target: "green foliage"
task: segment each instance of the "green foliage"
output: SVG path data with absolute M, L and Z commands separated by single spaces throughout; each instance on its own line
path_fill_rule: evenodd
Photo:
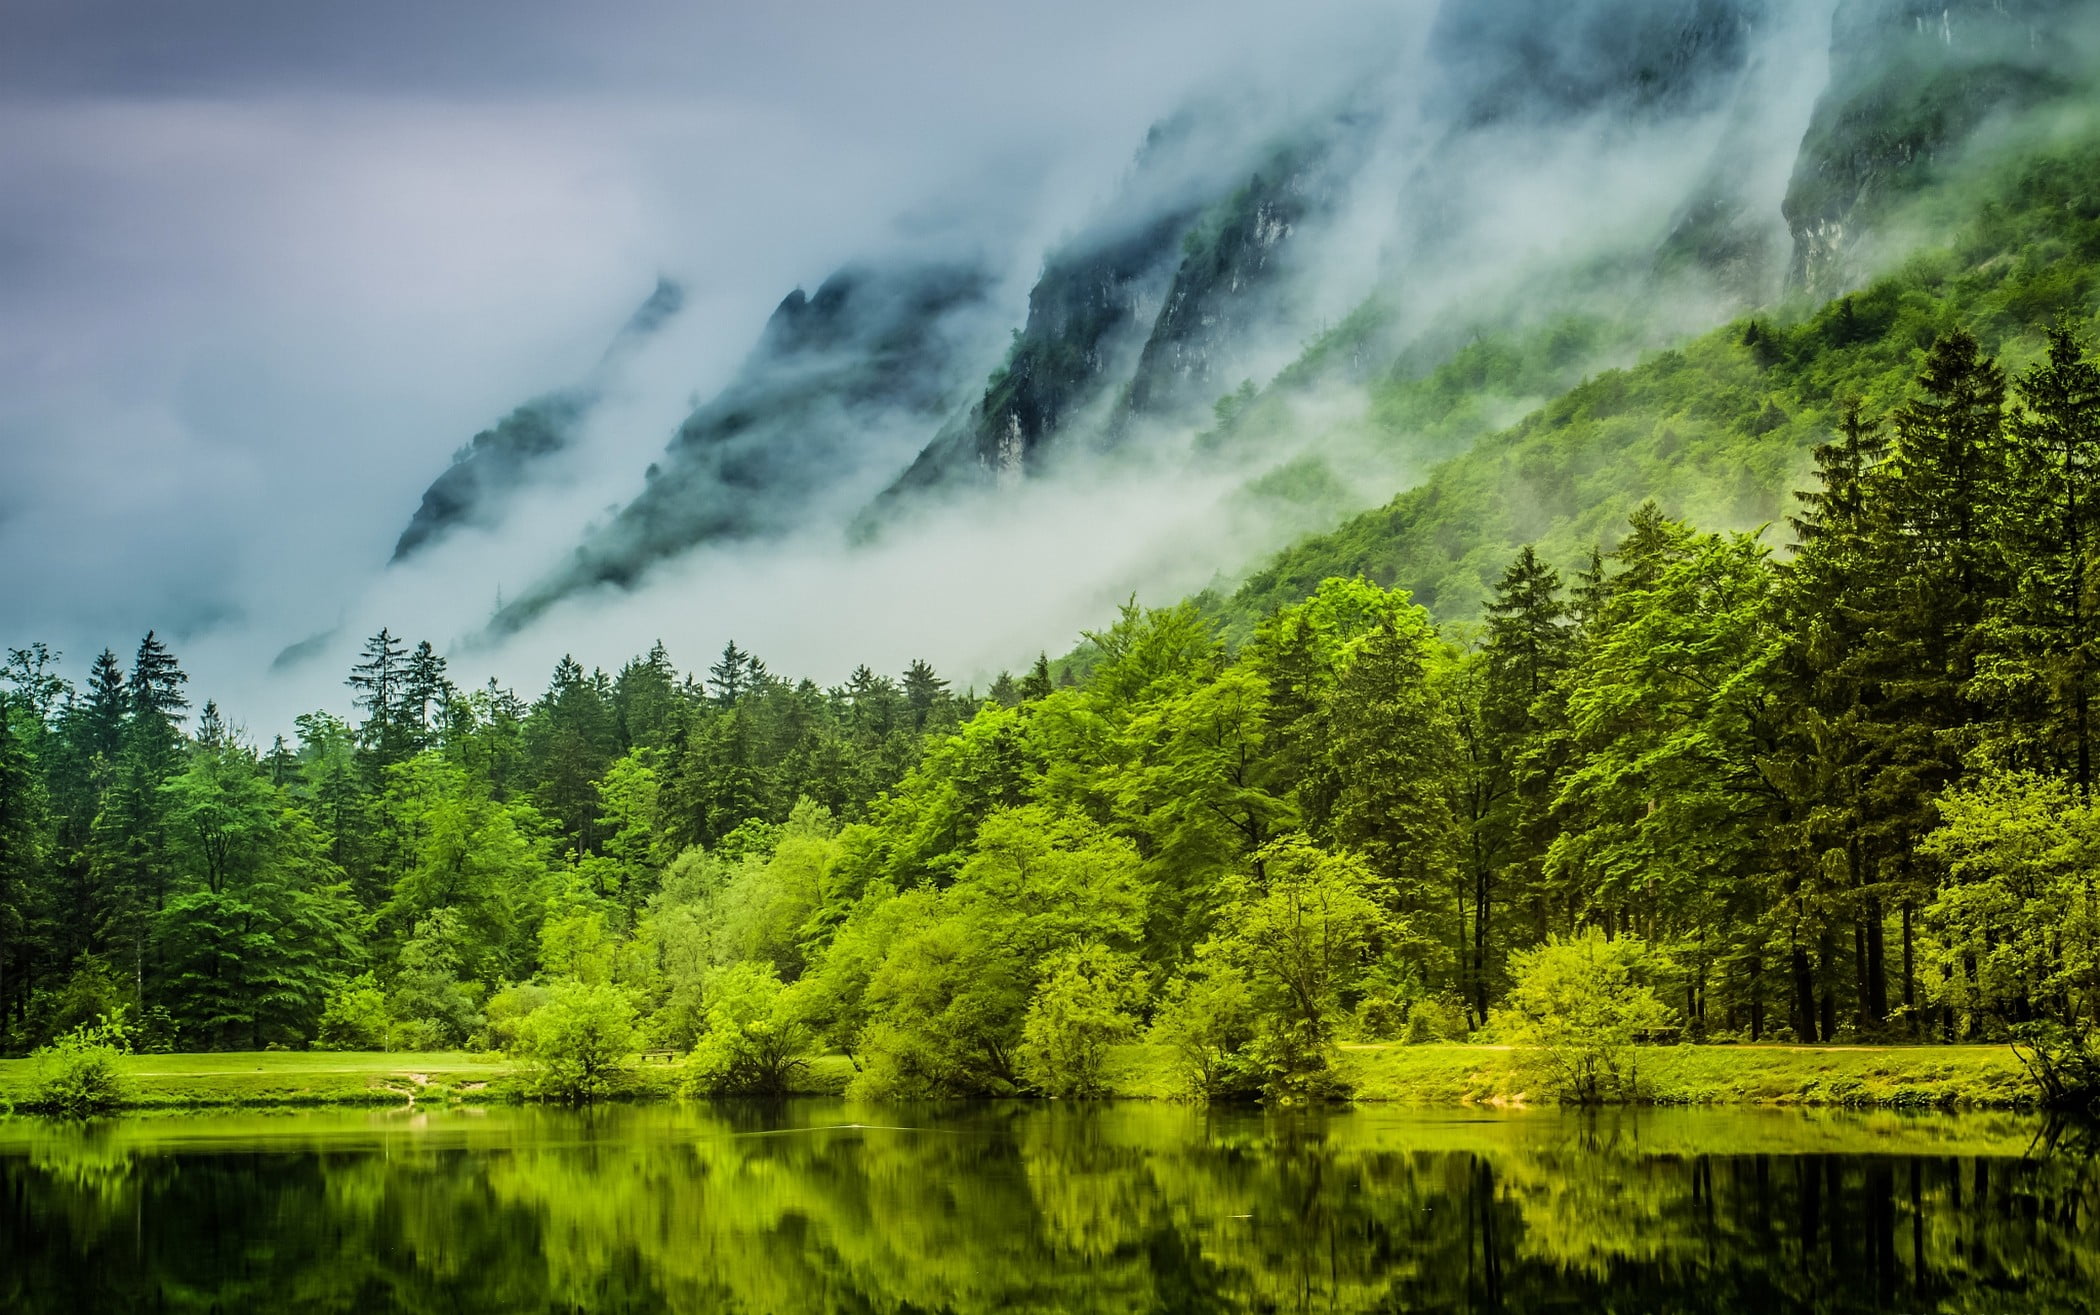
M 1925 911 L 1939 996 L 1967 1015 L 2000 1028 L 2046 1012 L 2081 1027 L 2100 1017 L 2100 898 L 2092 875 L 2100 864 L 2100 809 L 2062 778 L 2016 773 L 1987 775 L 1940 796 L 1936 804 L 1943 823 L 1926 838 L 1922 852 L 1946 865 L 1951 879 Z
M 636 1048 L 639 1035 L 635 1007 L 627 992 L 610 984 L 561 981 L 548 990 L 546 1001 L 519 1021 L 511 1054 L 531 1068 L 536 1092 L 545 1097 L 570 1103 L 588 1103 L 613 1093 Z
M 32 1053 L 36 1088 L 26 1107 L 45 1113 L 77 1118 L 109 1112 L 124 1103 L 131 1087 L 120 1066 L 131 1047 L 121 1014 L 103 1016 L 95 1023 L 79 1025 Z
M 1652 984 L 1661 967 L 1657 954 L 1637 936 L 1606 937 L 1599 929 L 1587 928 L 1574 936 L 1553 938 L 1512 958 L 1513 986 L 1494 1021 L 1497 1033 L 1509 1043 L 1527 1047 L 1538 1077 L 1559 1099 L 1580 1105 L 1632 1098 L 1641 1094 L 1636 1042 L 1659 1038 L 1673 1027 L 1671 1011 L 1657 997 Z
M 706 989 L 708 1005 L 706 1026 L 685 1064 L 684 1088 L 689 1094 L 785 1096 L 809 1065 L 814 1038 L 804 1018 L 806 1006 L 802 994 L 782 984 L 770 965 L 744 960 L 710 974 Z
M 1464 1008 L 1448 1001 L 1431 998 L 1422 998 L 1414 1001 L 1408 1009 L 1404 1029 L 1400 1038 L 1406 1044 L 1415 1045 L 1463 1041 L 1468 1033 Z
M 1639 999 L 1679 1009 L 1692 1037 L 1986 1036 L 2100 1024 L 2089 872 L 2100 375 L 2077 330 L 2100 294 L 2100 165 L 2070 151 L 1991 169 L 1938 228 L 1944 244 L 1829 305 L 1783 304 L 1617 370 L 1647 328 L 1537 313 L 1495 332 L 1433 334 L 1376 378 L 1370 427 L 1431 452 L 1542 406 L 1440 466 L 1390 506 L 1289 551 L 1230 598 L 1124 609 L 1068 659 L 999 680 L 981 704 L 922 661 L 891 677 L 860 667 L 832 689 L 785 678 L 733 643 L 702 673 L 681 676 L 660 645 L 609 674 L 564 657 L 538 697 L 454 686 L 437 651 L 382 630 L 350 674 L 354 720 L 316 711 L 260 756 L 206 702 L 193 719 L 181 666 L 151 634 L 130 670 L 106 652 L 74 691 L 46 648 L 11 651 L 0 696 L 0 1014 L 17 1046 L 126 1005 L 144 1034 L 184 1047 L 503 1044 L 522 1053 L 586 1000 L 631 1002 L 636 1043 L 692 1052 L 695 1086 L 777 1090 L 808 1050 L 837 1051 L 861 1095 L 938 1097 L 1098 1092 L 1142 1024 L 1190 1094 L 1314 1100 L 1345 1086 L 1340 1040 L 1438 1042 L 1501 1013 L 1544 1036 L 1569 1099 L 1622 1094 L 1629 1053 L 1620 1021 L 1587 1040 L 1548 986 L 1596 928 L 1609 946 L 1668 945 L 1674 969 Z M 988 408 L 1039 400 L 1040 368 L 1079 369 L 1072 342 L 1023 341 Z M 1243 387 L 1219 406 L 1216 442 L 1260 443 L 1284 401 Z M 1383 310 L 1370 302 L 1302 362 L 1379 351 Z M 1791 542 L 1706 526 L 1773 525 L 1803 483 Z M 1271 492 L 1324 499 L 1311 467 L 1278 471 Z
M 1113 954 L 1097 944 L 1057 953 L 1042 964 L 1042 979 L 1024 1017 L 1018 1058 L 1021 1075 L 1038 1091 L 1061 1098 L 1093 1098 L 1108 1094 L 1104 1071 L 1110 1048 L 1135 1036 L 1137 1023 L 1130 1010 L 1141 1001 L 1143 980 L 1130 956 Z
M 2096 1041 L 2093 1028 L 2082 1020 L 2069 1027 L 2050 1018 L 2016 1025 L 2014 1049 L 2041 1094 L 2041 1103 L 2045 1108 L 2091 1117 L 2100 1114 L 2100 1041 Z
M 385 996 L 369 972 L 342 983 L 328 995 L 321 1016 L 314 1044 L 316 1049 L 348 1051 L 391 1050 L 392 1026 Z
M 1147 1039 L 1167 1052 L 1180 1094 L 1207 1102 L 1255 1095 L 1259 1087 L 1244 1056 L 1254 1037 L 1256 1016 L 1254 998 L 1238 968 L 1218 957 L 1200 955 L 1189 971 L 1167 983 L 1155 1010 Z
M 402 1049 L 444 1049 L 461 1045 L 484 1022 L 477 1005 L 482 991 L 478 983 L 461 978 L 462 955 L 459 948 L 464 923 L 449 909 L 441 909 L 421 921 L 397 955 L 394 975 L 388 990 L 388 1012 L 396 1024 L 395 1043 Z
M 1321 850 L 1300 837 L 1280 841 L 1262 852 L 1259 876 L 1239 879 L 1219 920 L 1220 931 L 1206 952 L 1236 970 L 1252 1000 L 1258 1022 L 1247 1053 L 1267 1096 L 1278 1099 L 1322 1098 L 1338 1093 L 1332 1077 L 1332 1044 L 1359 981 L 1397 927 L 1381 903 L 1387 888 L 1360 858 Z

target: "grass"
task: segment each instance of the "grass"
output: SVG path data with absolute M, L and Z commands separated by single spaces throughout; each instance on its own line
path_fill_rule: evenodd
M 128 1105 L 137 1108 L 176 1108 L 217 1106 L 387 1105 L 501 1098 L 518 1086 L 518 1070 L 500 1057 L 459 1052 L 379 1053 L 273 1051 L 128 1056 L 121 1063 L 132 1092 Z M 33 1060 L 0 1060 L 0 1102 L 18 1104 L 31 1097 L 36 1081 Z
M 2033 1092 L 2027 1075 L 2008 1046 L 1811 1047 L 1770 1045 L 1645 1047 L 1638 1056 L 1643 1084 L 1657 1104 L 1909 1108 L 2004 1109 L 2030 1103 Z M 132 1091 L 129 1109 L 475 1104 L 512 1100 L 526 1095 L 528 1076 L 502 1056 L 461 1052 L 401 1053 L 269 1052 L 130 1056 L 123 1063 Z M 1496 1046 L 1363 1044 L 1343 1046 L 1339 1069 L 1362 1102 L 1434 1107 L 1540 1104 L 1514 1050 Z M 1158 1046 L 1119 1047 L 1107 1068 L 1111 1091 L 1124 1099 L 1164 1100 L 1181 1094 L 1167 1053 Z M 621 1093 L 631 1099 L 662 1099 L 676 1093 L 680 1067 L 648 1061 L 630 1066 Z M 815 1059 L 797 1084 L 799 1095 L 840 1095 L 853 1073 L 850 1060 L 833 1054 Z M 36 1085 L 30 1060 L 0 1060 L 0 1109 L 27 1101 Z
M 502 1055 L 467 1052 L 376 1053 L 362 1052 L 272 1052 L 130 1055 L 121 1062 L 131 1090 L 127 1109 L 170 1109 L 225 1107 L 383 1106 L 498 1102 L 524 1096 L 529 1075 Z M 637 1099 L 665 1098 L 675 1094 L 681 1067 L 661 1062 L 637 1062 L 626 1072 L 622 1094 Z M 816 1058 L 799 1084 L 803 1094 L 838 1094 L 852 1074 L 851 1064 L 841 1055 Z M 37 1082 L 33 1060 L 0 1060 L 0 1109 L 28 1101 Z
M 2031 1103 L 2034 1093 L 2029 1077 L 2009 1047 L 2001 1045 L 1885 1046 L 1684 1045 L 1644 1048 L 1637 1054 L 1642 1084 L 1657 1104 L 1850 1107 L 1857 1108 L 2011 1108 Z M 1504 1046 L 1363 1044 L 1343 1046 L 1338 1068 L 1360 1101 L 1425 1106 L 1550 1104 L 1534 1092 L 1516 1051 Z M 1140 1098 L 1172 1097 L 1178 1088 L 1166 1053 L 1153 1046 L 1130 1046 L 1116 1055 L 1110 1080 L 1117 1095 Z

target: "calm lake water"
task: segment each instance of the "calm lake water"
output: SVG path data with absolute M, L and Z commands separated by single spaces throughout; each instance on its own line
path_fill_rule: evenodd
M 2100 1308 L 2100 1169 L 2067 1141 L 2037 1144 L 2038 1123 L 2018 1118 L 1650 1111 L 1599 1115 L 1383 1111 L 1284 1116 L 1139 1105 L 901 1109 L 805 1100 L 781 1106 L 233 1115 L 122 1119 L 87 1128 L 0 1120 L 0 1311 L 372 1312 L 376 1311 L 981 1312 L 1075 1311 L 2090 1312 Z

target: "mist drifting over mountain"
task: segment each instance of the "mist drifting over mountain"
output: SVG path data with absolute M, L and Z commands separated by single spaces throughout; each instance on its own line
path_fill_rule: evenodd
M 1374 383 L 1431 369 L 1486 333 L 1539 331 L 1575 316 L 1605 324 L 1559 362 L 1564 384 L 1801 287 L 1837 291 L 1872 267 L 1889 198 L 1999 116 L 2077 82 L 2092 5 L 2038 0 L 1465 0 L 1333 4 L 1082 4 L 1035 15 L 937 3 L 879 16 L 846 4 L 714 15 L 649 4 L 610 8 L 385 5 L 303 20 L 251 3 L 29 5 L 0 61 L 0 276 L 0 553 L 41 566 L 0 583 L 10 637 L 45 637 L 76 659 L 154 627 L 174 636 L 201 683 L 265 724 L 331 700 L 360 637 L 386 624 L 528 688 L 565 652 L 608 665 L 660 638 L 689 661 L 733 638 L 782 670 L 835 680 L 849 663 L 927 659 L 966 682 L 1059 646 L 1130 593 L 1160 600 L 1235 577 L 1292 539 L 1387 498 L 1473 436 L 1542 400 L 1526 387 L 1484 392 L 1478 423 L 1425 432 L 1371 414 Z M 1946 88 L 1929 123 L 1899 113 L 1903 88 Z

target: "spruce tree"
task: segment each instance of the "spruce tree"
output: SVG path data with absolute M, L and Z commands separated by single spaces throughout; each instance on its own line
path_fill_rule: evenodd
M 355 691 L 354 706 L 366 714 L 358 729 L 359 743 L 365 751 L 375 783 L 385 768 L 403 760 L 414 748 L 405 724 L 404 705 L 408 675 L 408 652 L 405 643 L 384 627 L 367 641 L 345 684 Z
M 1986 613 L 1985 651 L 1974 683 L 2005 725 L 1992 748 L 2010 765 L 2069 772 L 2082 797 L 2090 798 L 2093 771 L 2092 674 L 2100 655 L 2100 605 L 2096 605 L 2095 551 L 2100 548 L 2100 371 L 2067 325 L 2051 332 L 2047 357 L 2024 374 L 2015 385 L 2022 406 L 2009 424 L 2006 490 L 1996 530 L 2007 587 Z

